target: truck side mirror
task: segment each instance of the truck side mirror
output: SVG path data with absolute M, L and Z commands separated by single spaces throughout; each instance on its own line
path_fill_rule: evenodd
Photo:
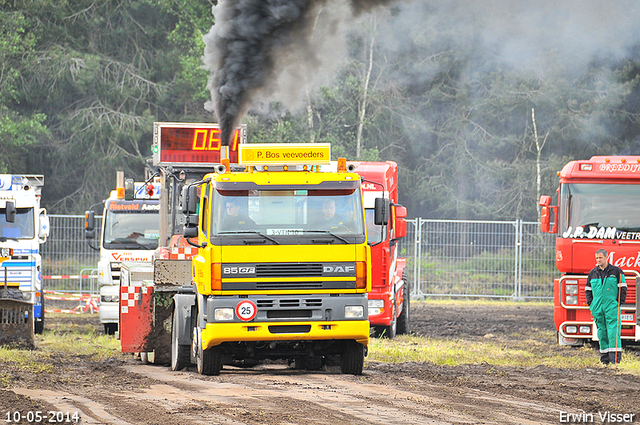
M 406 220 L 407 212 L 406 207 L 399 205 L 394 205 L 395 215 L 395 223 L 394 227 L 395 231 L 395 239 L 402 238 L 406 236 Z
M 546 233 L 550 233 L 550 210 L 548 206 L 542 206 L 540 216 L 540 228 L 542 232 Z
M 185 186 L 182 190 L 181 198 L 182 206 L 182 210 L 183 214 L 189 216 L 197 213 L 197 186 Z
M 46 240 L 50 233 L 50 221 L 45 209 L 41 207 L 39 214 L 39 227 L 38 236 L 42 243 Z
M 551 197 L 547 195 L 543 195 L 540 197 L 539 204 L 540 206 L 544 206 L 549 207 L 551 202 Z
M 540 217 L 540 228 L 542 232 L 547 233 L 555 233 L 557 229 L 556 226 L 557 216 L 554 217 L 554 226 L 550 230 L 551 216 L 552 211 L 556 216 L 557 213 L 556 207 L 550 205 L 551 201 L 551 196 L 544 195 L 540 197 L 539 205 L 541 206 Z
M 389 218 L 389 200 L 385 198 L 375 198 L 374 215 L 374 225 L 387 225 Z
M 5 214 L 6 216 L 6 222 L 10 223 L 14 223 L 15 222 L 16 210 L 14 202 L 10 201 L 7 201 L 6 204 Z
M 94 239 L 95 237 L 95 215 L 94 211 L 90 210 L 85 212 L 85 235 L 86 239 Z
M 183 235 L 187 238 L 193 238 L 198 236 L 198 215 L 190 214 L 186 218 L 183 229 Z
M 187 226 L 185 225 L 183 229 L 183 234 L 185 238 L 194 238 L 198 236 L 198 230 L 197 226 Z

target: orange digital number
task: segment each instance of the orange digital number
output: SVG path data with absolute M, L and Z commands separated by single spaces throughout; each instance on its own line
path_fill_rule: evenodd
M 192 145 L 192 150 L 220 151 L 221 143 L 220 136 L 219 138 L 220 130 L 218 129 L 202 129 L 198 130 L 195 130 Z
M 220 151 L 221 148 L 220 129 L 199 129 L 195 130 L 192 145 L 192 150 L 197 151 L 197 150 L 208 151 Z M 240 130 L 235 130 L 230 150 L 233 151 L 237 151 L 240 140 Z

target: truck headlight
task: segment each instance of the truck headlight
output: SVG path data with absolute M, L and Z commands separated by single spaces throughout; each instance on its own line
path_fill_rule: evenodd
M 369 316 L 373 316 L 381 314 L 384 310 L 384 300 L 376 299 L 369 299 L 368 302 L 368 314 Z
M 570 325 L 572 326 L 566 326 L 565 329 L 566 333 L 571 334 L 576 334 L 577 332 L 577 326 Z
M 565 287 L 565 293 L 568 295 L 577 295 L 578 293 L 578 285 L 570 284 L 566 284 Z
M 216 321 L 229 321 L 233 320 L 234 316 L 234 309 L 232 308 L 216 308 L 214 311 L 214 316 Z
M 346 319 L 350 319 L 363 318 L 364 316 L 364 307 L 362 306 L 345 306 L 344 315 Z
M 383 308 L 384 306 L 384 302 L 383 300 L 373 299 L 369 299 L 368 302 L 368 307 L 371 308 Z
M 579 329 L 579 333 L 584 334 L 590 334 L 591 332 L 591 327 L 589 326 L 580 326 Z
M 578 304 L 578 300 L 576 295 L 567 295 L 566 298 L 566 304 L 569 305 L 576 305 Z
M 9 248 L 0 248 L 0 257 L 6 258 L 10 258 L 11 257 L 13 253 L 13 249 Z
M 119 302 L 119 295 L 102 295 L 101 298 L 101 302 Z

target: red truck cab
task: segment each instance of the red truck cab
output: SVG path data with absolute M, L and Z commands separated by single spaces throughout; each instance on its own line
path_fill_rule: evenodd
M 597 340 L 597 332 L 584 293 L 588 273 L 595 265 L 595 251 L 603 247 L 608 253 L 608 262 L 621 268 L 624 272 L 628 287 L 626 300 L 620 310 L 622 342 L 637 342 L 640 338 L 640 329 L 637 322 L 636 282 L 640 272 L 640 156 L 595 156 L 588 160 L 571 161 L 559 172 L 558 205 L 552 206 L 550 196 L 542 196 L 540 200 L 541 212 L 541 231 L 556 234 L 556 264 L 561 276 L 554 280 L 554 317 L 559 345 L 579 346 L 588 341 Z
M 406 258 L 399 258 L 399 240 L 406 236 L 406 208 L 398 203 L 398 165 L 390 160 L 385 162 L 351 162 L 355 167 L 355 171 L 364 180 L 362 184 L 368 240 L 371 247 L 372 271 L 372 289 L 369 295 L 368 306 L 369 320 L 375 335 L 393 338 L 397 334 L 409 334 L 409 324 L 410 289 L 404 270 L 406 263 Z M 374 204 L 376 198 L 388 199 L 389 205 L 388 209 L 389 215 L 388 225 L 375 225 Z

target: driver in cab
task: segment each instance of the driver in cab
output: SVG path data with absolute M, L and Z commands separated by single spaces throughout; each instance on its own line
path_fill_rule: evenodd
M 256 225 L 254 221 L 241 211 L 240 206 L 237 199 L 228 199 L 225 203 L 225 214 L 222 221 L 222 229 L 227 230 L 242 230 L 254 228 Z
M 334 199 L 325 199 L 322 203 L 322 216 L 313 223 L 315 227 L 321 230 L 333 230 L 340 229 L 344 230 L 347 229 L 347 221 L 343 218 L 336 214 L 336 203 Z

